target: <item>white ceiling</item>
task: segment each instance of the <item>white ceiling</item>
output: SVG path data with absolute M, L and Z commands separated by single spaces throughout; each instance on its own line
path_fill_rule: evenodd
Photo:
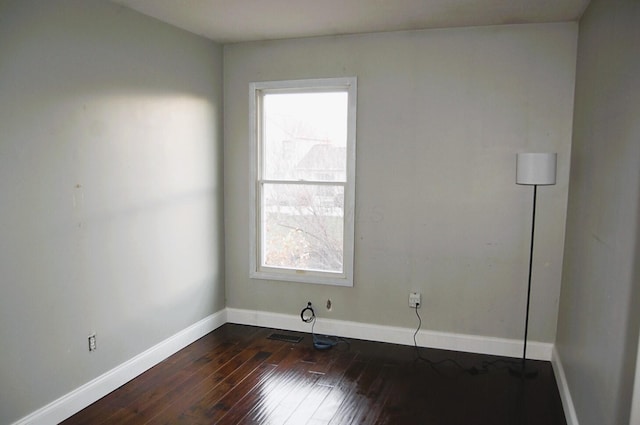
M 344 34 L 434 28 L 524 23 L 575 21 L 579 19 L 590 0 L 110 0 L 176 26 L 222 43 Z

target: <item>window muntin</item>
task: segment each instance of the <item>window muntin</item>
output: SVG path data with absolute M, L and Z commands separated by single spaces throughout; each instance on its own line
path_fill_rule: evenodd
M 252 180 L 251 277 L 278 280 L 284 280 L 352 286 L 353 272 L 353 215 L 354 211 L 356 78 L 251 83 Z

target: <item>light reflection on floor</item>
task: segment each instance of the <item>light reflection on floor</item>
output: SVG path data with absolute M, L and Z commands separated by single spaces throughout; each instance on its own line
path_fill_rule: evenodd
M 310 417 L 331 419 L 335 411 L 340 405 L 344 399 L 344 395 L 339 387 L 325 384 L 321 382 L 324 374 L 309 371 L 304 368 L 291 369 L 293 370 L 276 371 L 265 378 L 259 385 L 257 389 L 260 394 L 259 400 L 249 415 L 257 422 L 261 424 L 298 424 L 305 423 Z M 319 405 L 323 405 L 323 411 L 318 411 Z

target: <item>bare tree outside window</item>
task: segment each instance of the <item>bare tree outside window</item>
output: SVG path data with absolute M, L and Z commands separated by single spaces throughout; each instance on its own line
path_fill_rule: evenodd
M 263 98 L 264 124 L 264 171 L 266 180 L 282 180 L 276 183 L 265 183 L 263 194 L 263 221 L 265 225 L 264 264 L 269 266 L 337 272 L 343 271 L 343 246 L 344 184 L 346 177 L 347 92 L 331 93 L 267 94 Z M 323 184 L 310 184 L 316 182 Z
M 355 110 L 356 78 L 337 78 L 333 79 L 252 83 L 251 114 L 254 125 L 252 136 L 254 183 L 252 192 L 256 208 L 252 210 L 252 277 L 332 284 L 351 286 L 353 262 L 353 216 L 355 193 Z

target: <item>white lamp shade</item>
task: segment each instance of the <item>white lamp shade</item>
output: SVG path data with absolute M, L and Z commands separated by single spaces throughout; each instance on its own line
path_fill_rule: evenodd
M 516 176 L 516 183 L 523 185 L 554 185 L 556 182 L 556 173 L 557 153 L 517 153 Z

